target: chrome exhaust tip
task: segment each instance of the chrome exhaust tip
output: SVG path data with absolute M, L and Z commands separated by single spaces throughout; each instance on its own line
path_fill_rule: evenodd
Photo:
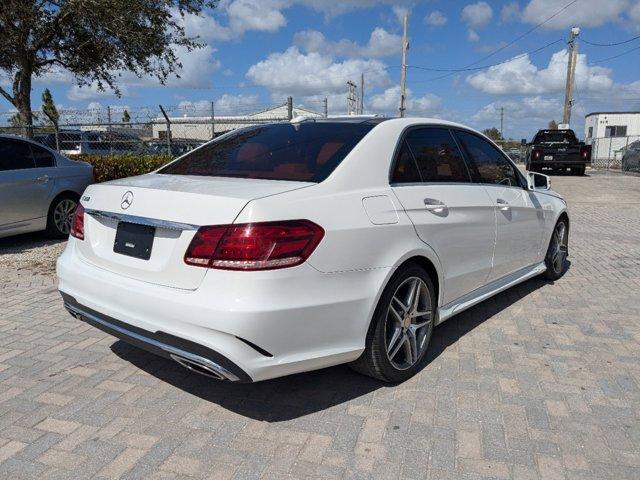
M 232 379 L 227 376 L 227 372 L 220 367 L 213 363 L 198 361 L 191 359 L 172 353 L 171 352 L 170 357 L 179 364 L 191 371 L 217 380 L 227 380 L 234 381 L 238 379 Z

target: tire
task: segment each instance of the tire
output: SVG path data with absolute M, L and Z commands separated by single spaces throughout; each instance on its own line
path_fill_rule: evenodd
M 577 167 L 571 167 L 571 175 L 574 176 L 583 176 L 585 172 L 585 166 L 579 166 Z
M 569 229 L 566 218 L 561 218 L 555 225 L 545 259 L 545 264 L 547 269 L 544 275 L 546 279 L 554 281 L 557 280 L 563 276 L 567 268 L 568 246 L 568 237 Z
M 385 382 L 402 382 L 412 377 L 422 368 L 433 330 L 437 304 L 433 283 L 428 273 L 417 264 L 410 263 L 397 270 L 385 288 L 380 298 L 367 334 L 364 353 L 349 366 L 358 372 Z M 416 292 L 419 293 L 417 303 L 410 300 L 415 297 Z M 423 315 L 414 315 L 419 312 Z
M 46 235 L 52 238 L 66 238 L 69 236 L 71 224 L 78 202 L 78 196 L 71 194 L 62 194 L 55 198 L 49 209 L 47 218 Z

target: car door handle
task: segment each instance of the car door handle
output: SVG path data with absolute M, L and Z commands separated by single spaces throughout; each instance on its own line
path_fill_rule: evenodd
M 424 201 L 425 209 L 432 211 L 436 213 L 440 213 L 444 211 L 447 207 L 444 203 L 436 199 L 429 198 L 425 198 Z
M 46 183 L 49 181 L 49 177 L 48 175 L 44 175 L 44 176 L 37 177 L 36 180 L 37 183 Z
M 501 210 L 505 211 L 510 209 L 510 206 L 508 202 L 503 199 L 499 198 L 496 201 L 497 205 L 495 206 Z

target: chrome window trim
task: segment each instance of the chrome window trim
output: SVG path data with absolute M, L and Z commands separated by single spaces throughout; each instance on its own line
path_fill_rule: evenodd
M 171 221 L 137 216 L 120 213 L 101 211 L 103 210 L 85 209 L 85 213 L 96 218 L 102 218 L 131 223 L 173 230 L 177 230 L 181 231 L 188 230 L 196 230 L 200 227 L 197 225 Z

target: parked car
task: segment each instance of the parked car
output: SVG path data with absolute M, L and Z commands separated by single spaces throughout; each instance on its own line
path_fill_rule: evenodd
M 626 147 L 622 158 L 621 165 L 623 171 L 640 172 L 640 140 L 631 143 Z
M 356 370 L 384 381 L 403 381 L 421 369 L 434 326 L 469 307 L 531 277 L 543 274 L 556 280 L 565 272 L 569 226 L 566 202 L 549 188 L 549 177 L 531 172 L 525 177 L 496 145 L 478 132 L 458 124 L 430 119 L 313 119 L 256 126 L 225 134 L 150 174 L 89 186 L 76 213 L 70 239 L 56 266 L 65 307 L 78 318 L 120 338 L 210 377 L 232 381 L 257 381 L 349 362 Z
M 43 230 L 52 237 L 64 238 L 69 235 L 72 219 L 80 196 L 86 187 L 93 182 L 93 168 L 90 164 L 70 160 L 58 153 L 38 143 L 18 137 L 7 135 L 0 135 L 0 237 Z
M 100 130 L 90 131 L 65 129 L 59 131 L 57 139 L 55 133 L 48 133 L 35 135 L 34 139 L 47 147 L 58 150 L 65 155 L 116 155 L 133 153 L 139 150 L 144 144 L 137 134 L 121 128 L 122 129 Z
M 579 141 L 573 131 L 569 129 L 558 130 L 553 129 L 549 130 L 539 130 L 529 145 L 526 158 L 526 168 L 531 171 L 540 172 L 544 169 L 550 169 L 555 172 L 570 170 L 572 175 L 584 175 L 586 167 L 591 161 L 591 146 Z

